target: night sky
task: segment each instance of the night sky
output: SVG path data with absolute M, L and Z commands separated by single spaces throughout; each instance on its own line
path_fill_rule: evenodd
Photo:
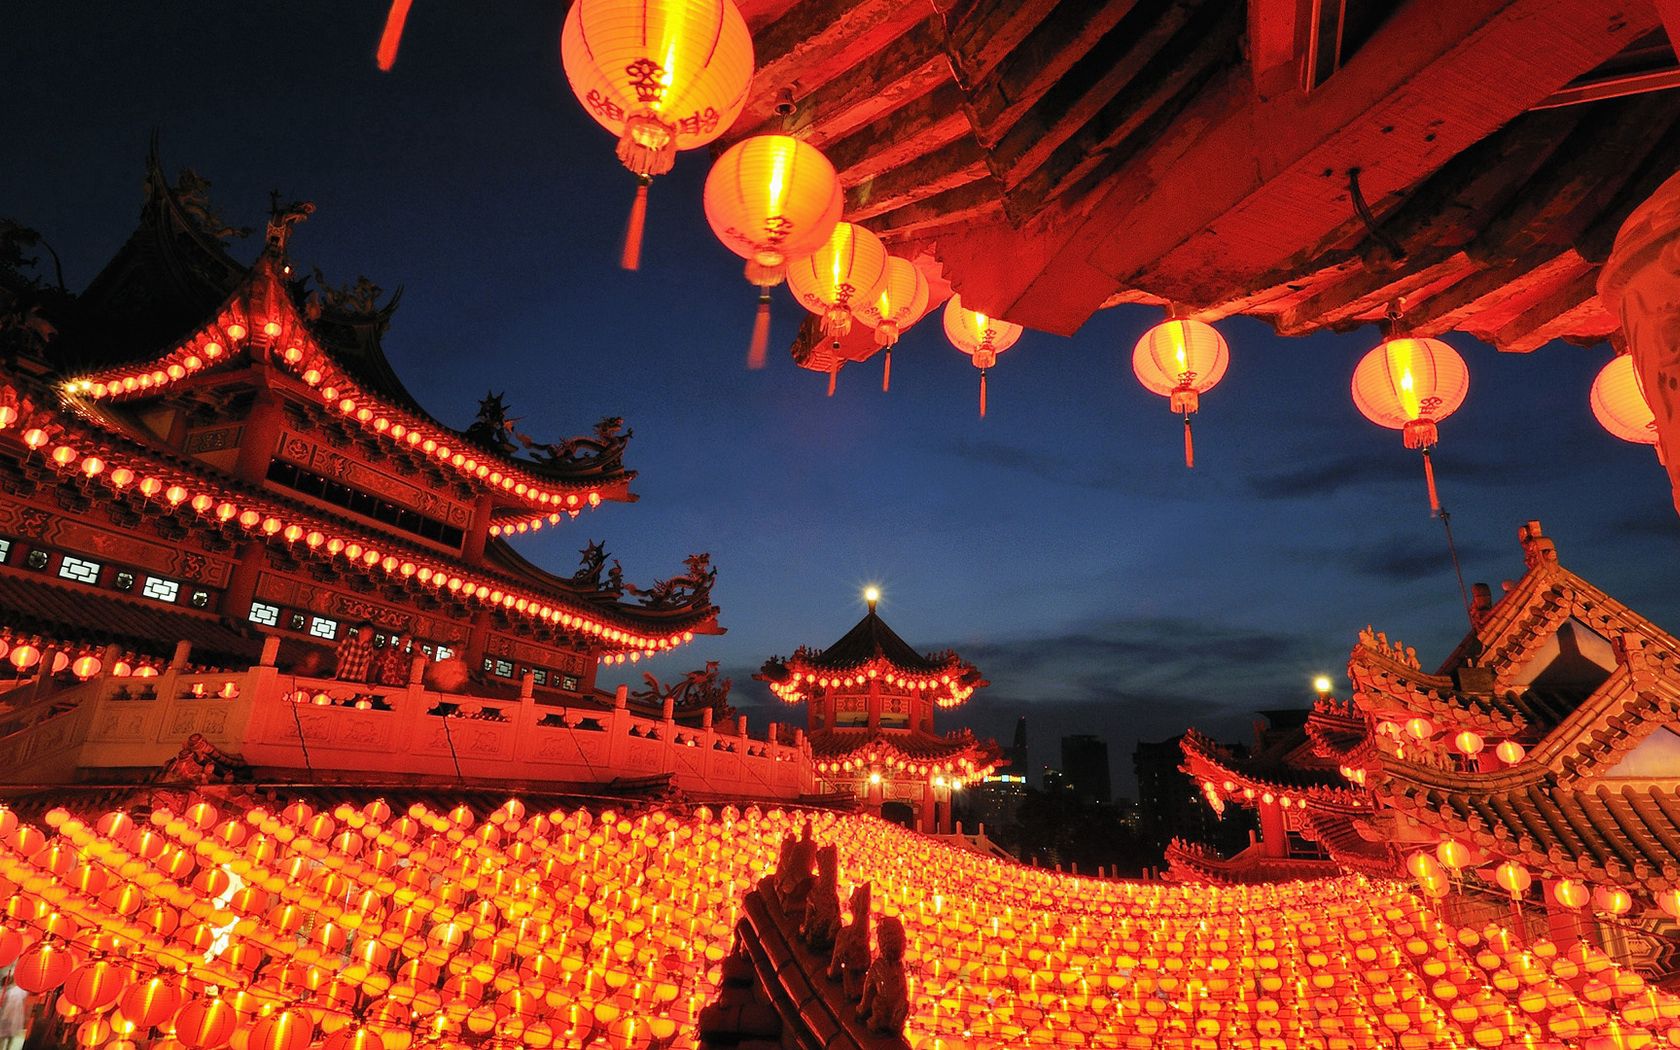
M 1219 324 L 1232 347 L 1231 369 L 1197 416 L 1197 469 L 1184 470 L 1177 420 L 1131 376 L 1130 348 L 1159 311 L 1126 307 L 1098 313 L 1072 340 L 1028 332 L 991 373 L 990 417 L 976 418 L 977 373 L 929 317 L 899 344 L 890 395 L 879 392 L 879 361 L 843 371 L 836 397 L 786 356 L 801 310 L 779 292 L 769 369 L 742 369 L 755 294 L 704 222 L 699 196 L 709 157 L 684 153 L 672 175 L 654 182 L 642 272 L 615 267 L 633 181 L 570 93 L 558 60 L 559 3 L 416 3 L 395 72 L 378 74 L 372 60 L 383 3 L 22 3 L 0 6 L 5 127 L 0 212 L 40 230 L 62 258 L 69 287 L 81 289 L 134 227 L 148 136 L 160 132 L 166 170 L 197 169 L 225 220 L 260 228 L 233 251 L 254 257 L 271 188 L 319 207 L 291 243 L 294 258 L 340 284 L 362 275 L 405 294 L 384 345 L 412 393 L 443 423 L 464 427 L 486 388 L 506 392 L 524 431 L 543 439 L 586 432 L 604 414 L 627 417 L 639 505 L 613 505 L 519 542 L 528 557 L 568 575 L 585 540 L 604 538 L 632 581 L 679 573 L 689 551 L 712 552 L 726 635 L 601 679 L 675 678 L 708 658 L 721 661 L 755 724 L 796 718 L 748 676 L 768 656 L 834 641 L 862 614 L 861 587 L 882 586 L 881 614 L 916 648 L 958 647 L 994 682 L 967 706 L 967 723 L 1006 740 L 1018 714 L 1028 716 L 1036 764 L 1053 763 L 1062 733 L 1106 735 L 1119 792 L 1131 793 L 1131 744 L 1198 728 L 1242 740 L 1254 710 L 1304 705 L 1314 672 L 1341 673 L 1358 629 L 1371 622 L 1438 663 L 1466 626 L 1439 521 L 1430 519 L 1417 455 L 1357 413 L 1348 394 L 1353 365 L 1378 340 L 1374 330 L 1285 341 L 1244 318 Z M 1472 372 L 1467 404 L 1442 426 L 1437 466 L 1468 580 L 1498 583 L 1522 573 L 1517 525 L 1538 516 L 1558 542 L 1562 561 L 1667 628 L 1680 628 L 1680 524 L 1653 450 L 1610 438 L 1590 415 L 1587 388 L 1610 351 L 1557 344 L 1516 356 L 1453 335 Z

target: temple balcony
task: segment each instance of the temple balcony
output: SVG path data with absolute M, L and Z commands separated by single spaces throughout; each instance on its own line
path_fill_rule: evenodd
M 390 687 L 286 674 L 266 663 L 240 671 L 189 671 L 182 656 L 155 678 L 101 676 L 59 689 L 32 681 L 0 696 L 0 784 L 130 783 L 181 778 L 172 767 L 194 734 L 239 767 L 239 777 L 266 782 L 452 784 L 601 788 L 660 780 L 694 798 L 793 800 L 814 790 L 810 747 L 801 731 L 791 744 L 779 743 L 773 727 L 763 740 L 748 737 L 745 717 L 730 727 L 687 727 L 676 722 L 669 702 L 659 719 L 634 714 L 621 686 L 610 708 L 537 704 L 528 677 L 517 699 L 499 699 L 429 690 L 417 679 L 406 686 Z

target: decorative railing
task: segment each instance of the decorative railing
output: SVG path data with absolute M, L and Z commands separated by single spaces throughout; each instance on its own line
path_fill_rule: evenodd
M 283 674 L 270 665 L 239 672 L 195 673 L 171 670 L 150 678 L 103 676 L 55 691 L 41 690 L 31 702 L 0 713 L 0 783 L 51 783 L 98 778 L 100 769 L 121 780 L 168 766 L 193 734 L 252 768 L 263 779 L 334 781 L 481 782 L 583 786 L 667 777 L 675 788 L 695 796 L 794 799 L 814 787 L 809 747 L 800 731 L 792 744 L 777 743 L 774 726 L 763 740 L 750 738 L 744 717 L 728 728 L 678 725 L 668 704 L 660 719 L 630 711 L 622 687 L 611 706 L 558 706 L 535 701 L 528 685 L 516 699 L 501 699 L 433 691 L 418 683 L 388 688 Z

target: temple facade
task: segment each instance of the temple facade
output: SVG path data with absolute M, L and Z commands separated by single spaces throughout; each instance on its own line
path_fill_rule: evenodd
M 809 741 L 819 793 L 858 799 L 868 812 L 897 819 L 934 835 L 953 831 L 952 795 L 992 773 L 1002 756 L 994 742 L 977 738 L 967 729 L 941 734 L 935 731 L 935 710 L 957 708 L 987 683 L 975 666 L 951 651 L 923 656 L 898 636 L 876 612 L 877 593 L 870 590 L 866 617 L 826 650 L 801 647 L 790 657 L 769 659 L 758 675 L 784 703 L 806 705 Z
M 0 698 L 0 777 L 41 783 L 156 768 L 195 733 L 211 747 L 260 768 L 592 781 L 690 767 L 695 787 L 719 761 L 786 766 L 781 777 L 720 772 L 720 783 L 772 783 L 791 796 L 801 792 L 795 750 L 749 741 L 726 707 L 673 711 L 684 698 L 717 699 L 716 688 L 678 696 L 603 694 L 595 686 L 598 666 L 662 655 L 718 628 L 708 557 L 644 589 L 627 582 L 600 543 L 584 542 L 580 569 L 559 577 L 522 558 L 509 540 L 633 499 L 623 420 L 605 419 L 589 435 L 548 444 L 517 431 L 500 396 L 488 395 L 465 431 L 439 424 L 403 387 L 380 345 L 396 304 L 364 279 L 342 289 L 303 273 L 287 245 L 313 205 L 275 201 L 255 262 L 240 264 L 228 250 L 234 231 L 213 216 L 203 180 L 188 172 L 171 185 L 153 156 L 139 227 L 80 295 L 48 287 L 8 257 L 0 271 L 9 322 L 0 333 L 0 614 L 10 691 Z
M 1517 917 L 1557 937 L 1592 936 L 1618 956 L 1654 973 L 1675 970 L 1674 932 L 1680 909 L 1680 641 L 1563 566 L 1538 521 L 1520 529 L 1527 572 L 1496 601 L 1486 585 L 1476 585 L 1471 612 L 1475 627 L 1435 673 L 1423 672 L 1415 651 L 1367 628 L 1349 661 L 1350 698 L 1322 695 L 1297 733 L 1243 761 L 1195 732 L 1184 741 L 1184 764 L 1216 810 L 1232 804 L 1257 810 L 1263 832 L 1258 844 L 1232 858 L 1220 858 L 1191 843 L 1175 843 L 1169 855 L 1174 875 L 1184 880 L 1240 882 L 1350 872 L 1409 878 L 1462 913 L 1515 907 Z

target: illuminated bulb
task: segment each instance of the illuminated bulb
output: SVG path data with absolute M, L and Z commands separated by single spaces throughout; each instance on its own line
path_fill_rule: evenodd
M 1316 692 L 1321 695 L 1326 695 L 1330 693 L 1333 684 L 1331 678 L 1327 675 L 1317 675 L 1313 681 L 1313 687 Z

